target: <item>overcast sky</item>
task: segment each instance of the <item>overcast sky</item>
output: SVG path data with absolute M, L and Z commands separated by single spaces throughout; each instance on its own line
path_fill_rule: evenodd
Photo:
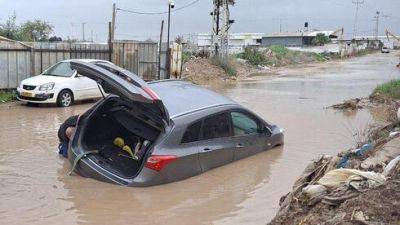
M 167 10 L 167 0 L 118 0 L 114 1 L 100 0 L 0 0 L 0 23 L 4 22 L 15 10 L 18 23 L 37 18 L 45 20 L 54 25 L 55 34 L 64 38 L 68 36 L 81 39 L 82 35 L 82 23 L 85 22 L 86 38 L 89 39 L 92 30 L 95 41 L 107 41 L 108 23 L 111 19 L 112 3 L 115 2 L 119 8 L 144 12 L 162 12 Z M 344 25 L 346 36 L 351 36 L 354 22 L 355 6 L 351 0 L 237 0 L 237 4 L 231 8 L 231 16 L 236 22 L 232 27 L 232 32 L 249 32 L 270 33 L 279 31 L 279 23 L 281 19 L 283 31 L 295 31 L 301 29 L 306 20 L 310 23 L 311 28 L 326 30 L 336 30 Z M 381 17 L 380 30 L 382 36 L 385 27 L 389 27 L 396 33 L 400 35 L 400 0 L 365 0 L 364 4 L 360 6 L 358 25 L 359 34 L 372 36 L 375 24 L 373 18 L 377 10 L 390 17 Z M 144 39 L 151 38 L 157 40 L 161 21 L 167 19 L 167 15 L 139 15 L 118 11 L 116 39 Z M 196 4 L 172 14 L 172 25 L 171 29 L 174 36 L 194 33 L 211 32 L 211 18 L 209 14 L 212 9 L 212 0 L 200 0 Z M 176 8 L 190 3 L 194 0 L 175 0 Z

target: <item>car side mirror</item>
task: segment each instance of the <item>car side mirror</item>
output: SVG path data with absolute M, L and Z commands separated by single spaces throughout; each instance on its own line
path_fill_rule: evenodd
M 271 137 L 272 136 L 272 132 L 271 128 L 265 125 L 262 129 L 262 134 L 263 132 L 266 136 Z

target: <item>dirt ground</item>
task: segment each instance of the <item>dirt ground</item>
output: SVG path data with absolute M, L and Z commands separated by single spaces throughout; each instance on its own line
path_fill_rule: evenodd
M 276 217 L 272 220 L 271 225 L 284 224 L 381 224 L 400 224 L 400 162 L 395 168 L 387 177 L 386 183 L 380 187 L 367 188 L 361 191 L 354 189 L 347 185 L 334 189 L 330 189 L 320 197 L 312 199 L 306 197 L 306 187 L 313 184 L 330 171 L 339 167 L 343 159 L 347 157 L 344 168 L 355 169 L 362 171 L 372 171 L 378 173 L 382 173 L 385 167 L 392 159 L 400 154 L 400 123 L 396 113 L 400 105 L 399 101 L 379 96 L 372 96 L 368 98 L 356 99 L 348 100 L 340 104 L 333 105 L 332 108 L 343 110 L 356 110 L 364 108 L 379 111 L 384 122 L 379 126 L 370 128 L 364 143 L 358 143 L 354 148 L 340 153 L 335 157 L 323 156 L 327 159 L 314 160 L 305 170 L 300 178 L 295 183 L 291 192 L 281 198 L 280 204 L 281 208 Z M 366 143 L 373 143 L 374 148 L 360 155 L 354 154 L 355 148 L 359 148 Z M 340 202 L 333 205 L 323 201 L 333 196 L 335 199 L 342 198 Z M 307 174 L 309 166 L 317 168 L 311 174 Z
M 209 59 L 205 58 L 193 58 L 184 64 L 182 74 L 182 78 L 189 81 L 199 85 L 212 85 L 216 83 L 231 83 L 245 78 L 251 74 L 255 73 L 264 72 L 269 72 L 268 69 L 259 68 L 250 65 L 246 63 L 235 60 L 230 60 L 230 62 L 237 72 L 237 76 L 231 76 L 226 73 L 224 69 L 219 66 L 212 64 Z
M 269 225 L 296 224 L 324 224 L 328 225 L 341 224 L 400 224 L 400 166 L 398 166 L 392 177 L 388 179 L 385 185 L 359 194 L 358 196 L 346 201 L 337 207 L 327 205 L 321 202 L 311 207 L 304 206 L 300 204 L 294 205 L 290 212 L 273 220 Z

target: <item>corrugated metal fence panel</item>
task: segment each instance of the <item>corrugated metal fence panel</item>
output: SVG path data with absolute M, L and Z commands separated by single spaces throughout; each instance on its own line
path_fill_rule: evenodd
M 110 54 L 108 44 L 76 43 L 69 43 L 65 42 L 57 43 L 44 42 L 26 43 L 28 45 L 33 47 L 33 50 L 25 46 L 15 42 L 0 42 L 0 89 L 16 88 L 20 81 L 30 76 L 39 74 L 52 65 L 62 60 L 74 58 L 91 58 L 96 59 L 109 60 Z M 151 42 L 117 41 L 113 45 L 112 61 L 117 65 L 122 67 L 137 74 L 146 80 L 154 80 L 158 78 L 158 47 L 157 43 Z M 166 60 L 162 53 L 162 63 Z
M 0 44 L 0 89 L 5 89 L 16 88 L 20 81 L 30 76 L 33 76 L 39 74 L 52 65 L 63 60 L 73 58 L 91 58 L 96 59 L 109 60 L 109 49 L 108 44 L 76 43 L 69 43 L 65 42 L 55 43 L 46 42 L 24 43 L 33 47 L 33 50 L 19 43 L 15 42 L 1 41 Z
M 113 43 L 113 55 L 112 59 L 113 63 L 130 71 L 137 74 L 145 80 L 154 80 L 158 78 L 158 73 L 157 69 L 158 65 L 158 44 L 154 42 L 146 42 L 124 41 L 117 41 Z
M 158 47 L 157 43 L 142 43 L 139 47 L 139 53 L 138 72 L 142 77 L 145 80 L 153 80 L 157 79 L 157 68 L 158 64 L 157 55 Z
M 1 89 L 15 88 L 19 83 L 22 79 L 28 78 L 31 66 L 30 57 L 30 50 L 26 51 L 27 48 L 17 43 L 9 42 L 0 42 L 0 90 Z M 3 52 L 1 49 L 4 49 Z

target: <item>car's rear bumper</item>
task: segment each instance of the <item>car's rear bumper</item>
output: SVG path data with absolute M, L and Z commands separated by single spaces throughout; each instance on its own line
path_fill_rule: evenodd
M 117 175 L 107 170 L 98 164 L 94 156 L 90 154 L 80 160 L 76 166 L 74 171 L 80 175 L 91 178 L 101 181 L 111 183 L 127 186 L 136 187 L 140 187 L 151 186 L 161 184 L 167 182 L 161 174 L 153 170 L 143 167 L 140 172 L 136 177 L 132 178 L 124 178 Z M 76 158 L 78 157 L 80 150 L 74 150 L 70 145 L 68 152 L 68 158 L 72 166 Z

